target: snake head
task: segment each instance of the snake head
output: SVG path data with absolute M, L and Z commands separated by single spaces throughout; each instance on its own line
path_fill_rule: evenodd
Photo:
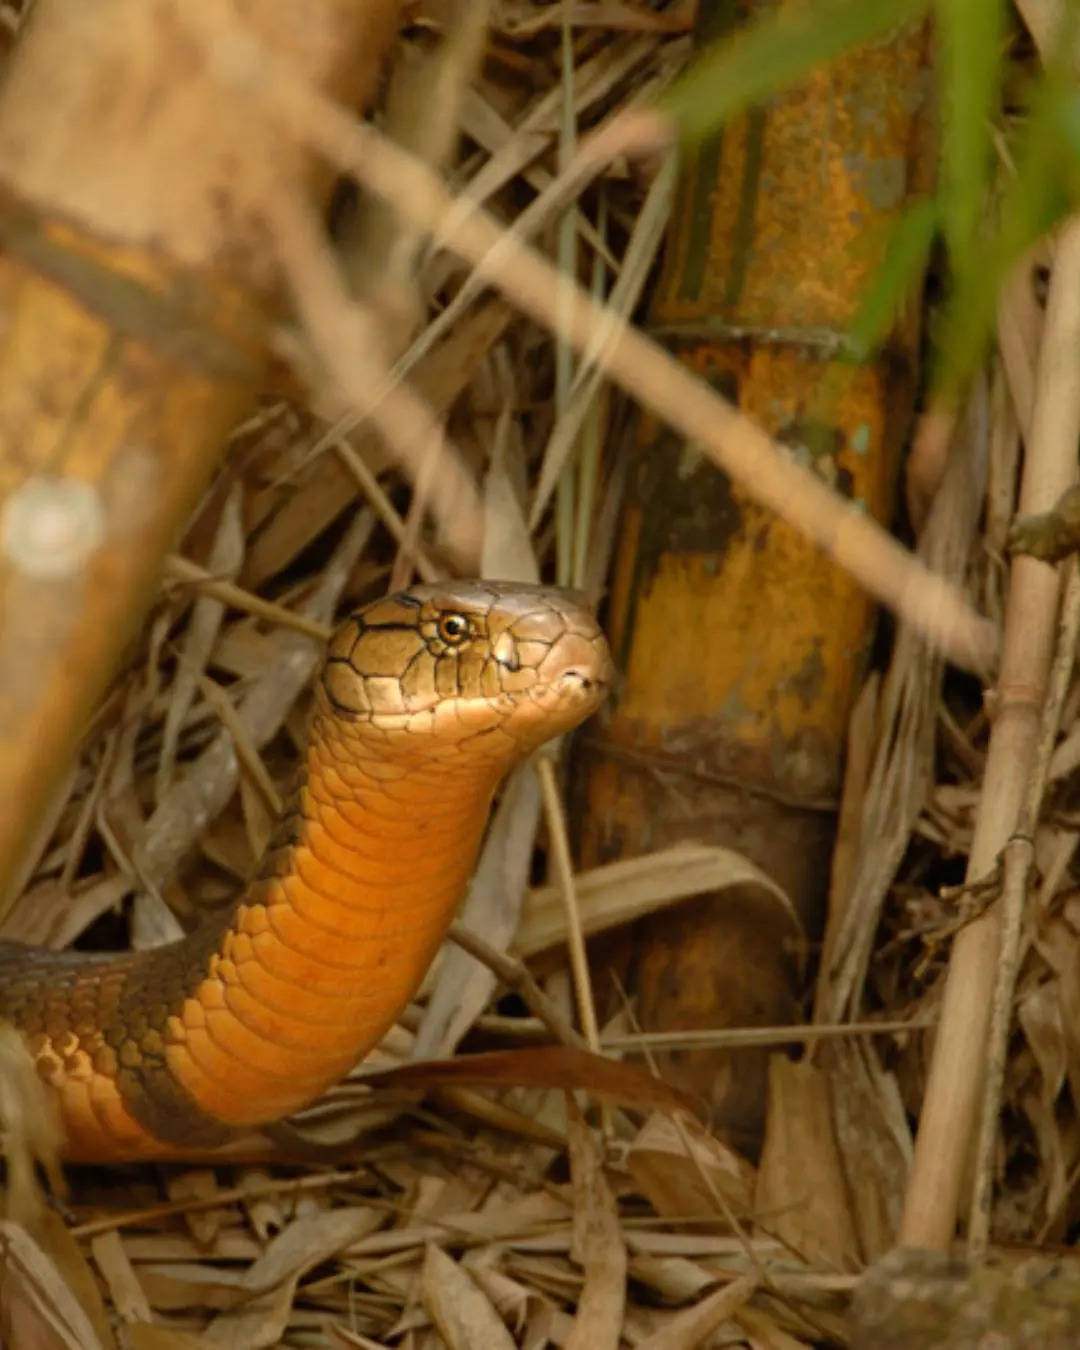
M 580 594 L 566 590 L 512 583 L 454 581 L 416 586 L 373 603 L 354 614 L 337 630 L 330 645 L 321 687 L 332 709 L 341 717 L 398 741 L 403 734 L 419 752 L 422 742 L 432 758 L 449 760 L 454 753 L 468 749 L 505 765 L 583 720 L 601 704 L 613 675 L 611 656 L 596 619 Z

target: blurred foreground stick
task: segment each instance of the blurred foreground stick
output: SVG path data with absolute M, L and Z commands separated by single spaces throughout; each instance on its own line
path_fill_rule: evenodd
M 167 0 L 41 0 L 12 57 L 0 98 L 0 795 L 0 909 L 4 906 L 90 711 L 155 588 L 163 555 L 174 544 L 220 455 L 226 434 L 260 387 L 270 326 L 280 306 L 272 239 L 262 220 L 269 172 L 300 195 L 319 190 L 305 155 L 213 81 Z M 245 0 L 239 7 L 252 29 L 322 87 L 352 104 L 366 97 L 396 15 L 398 0 Z

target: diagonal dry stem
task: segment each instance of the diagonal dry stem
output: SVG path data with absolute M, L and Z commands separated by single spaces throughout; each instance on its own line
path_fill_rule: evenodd
M 392 204 L 408 222 L 424 226 L 535 319 L 562 334 L 580 353 L 603 342 L 608 376 L 703 450 L 761 503 L 776 511 L 833 558 L 872 593 L 906 619 L 961 666 L 985 673 L 996 663 L 997 641 L 993 626 L 975 614 L 957 589 L 932 573 L 876 523 L 831 490 L 755 424 L 653 342 L 599 304 L 471 202 L 456 199 L 433 174 L 309 84 L 290 63 L 259 43 L 240 21 L 230 0 L 214 0 L 198 7 L 177 6 L 178 19 L 202 41 L 216 76 L 246 93 L 293 135 Z

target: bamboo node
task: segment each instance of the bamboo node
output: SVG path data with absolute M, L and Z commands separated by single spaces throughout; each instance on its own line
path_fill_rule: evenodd
M 1045 696 L 1045 688 L 1042 683 L 1026 681 L 998 683 L 994 688 L 985 691 L 983 699 L 985 711 L 992 723 L 1006 711 L 1020 711 L 1029 712 L 1041 709 Z

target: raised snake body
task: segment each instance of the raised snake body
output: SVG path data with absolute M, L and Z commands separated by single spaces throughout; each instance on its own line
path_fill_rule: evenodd
M 317 685 L 302 782 L 253 880 L 228 910 L 177 943 L 138 953 L 102 956 L 0 943 L 0 1014 L 22 1031 L 40 1073 L 57 1092 L 68 1157 L 89 1160 L 161 1156 L 225 1142 L 237 1130 L 280 1118 L 305 1106 L 342 1077 L 388 1029 L 419 984 L 445 933 L 475 862 L 493 792 L 507 770 L 541 743 L 575 725 L 597 707 L 612 673 L 608 650 L 594 618 L 573 593 L 540 587 L 458 582 L 419 586 L 370 605 L 347 620 L 334 635 Z

